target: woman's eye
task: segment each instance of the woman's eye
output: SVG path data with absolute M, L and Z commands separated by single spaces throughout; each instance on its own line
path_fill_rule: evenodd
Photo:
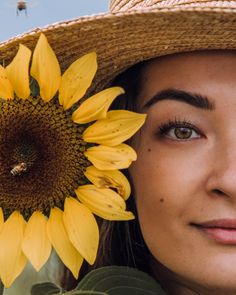
M 192 128 L 186 127 L 178 127 L 174 128 L 171 128 L 169 132 L 166 134 L 170 137 L 174 137 L 178 139 L 187 139 L 198 138 L 199 136 Z
M 199 131 L 196 131 L 196 128 L 192 127 L 192 124 L 184 122 L 179 123 L 173 122 L 169 122 L 169 123 L 161 125 L 159 128 L 159 132 L 158 132 L 161 137 L 165 136 L 166 137 L 177 140 L 189 140 L 201 137 L 201 135 Z

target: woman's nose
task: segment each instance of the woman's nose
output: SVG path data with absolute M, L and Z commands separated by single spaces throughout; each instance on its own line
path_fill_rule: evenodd
M 221 146 L 219 145 L 217 149 L 210 155 L 211 161 L 210 173 L 208 174 L 207 185 L 207 191 L 212 195 L 231 197 L 235 198 L 236 202 L 236 138 L 233 142 L 231 139 L 230 144 L 224 144 Z

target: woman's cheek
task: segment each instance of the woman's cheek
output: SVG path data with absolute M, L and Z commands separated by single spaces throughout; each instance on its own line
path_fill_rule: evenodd
M 155 252 L 156 244 L 164 243 L 172 239 L 172 242 L 178 242 L 180 232 L 182 231 L 182 227 L 191 216 L 195 216 L 196 211 L 201 205 L 198 200 L 202 200 L 202 196 L 205 195 L 205 182 L 209 167 L 209 153 L 202 148 L 197 154 L 195 150 L 196 148 L 193 144 L 192 147 L 185 145 L 185 147 L 181 146 L 177 149 L 176 146 L 165 146 L 157 143 L 151 145 L 145 144 L 141 144 L 137 147 L 138 159 L 130 169 L 132 179 L 135 189 L 135 194 L 138 216 L 143 235 L 146 242 Z
M 209 151 L 200 151 L 199 147 L 197 153 L 195 147 L 190 148 L 185 145 L 185 147 L 168 147 L 161 144 L 139 145 L 136 149 L 138 156 L 137 161 L 131 166 L 130 170 L 135 189 L 136 198 L 142 197 L 142 195 L 146 195 L 145 200 L 150 198 L 152 202 L 159 203 L 160 199 L 162 199 L 164 195 L 172 197 L 172 196 L 177 194 L 182 196 L 186 195 L 190 198 L 189 193 L 191 190 L 195 191 L 196 187 L 204 185 L 204 181 L 207 176 L 210 162 L 209 157 Z

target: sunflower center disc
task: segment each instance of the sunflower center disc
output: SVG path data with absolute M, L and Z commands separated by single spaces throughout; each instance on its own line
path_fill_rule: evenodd
M 71 113 L 64 111 L 62 107 L 52 102 L 45 103 L 40 99 L 31 98 L 25 101 L 18 99 L 8 101 L 0 100 L 0 122 L 1 126 L 0 135 L 0 205 L 3 209 L 6 216 L 15 210 L 19 210 L 26 218 L 31 215 L 34 211 L 39 210 L 48 215 L 52 207 L 56 206 L 63 208 L 64 201 L 67 196 L 72 195 L 77 187 L 86 183 L 86 179 L 83 173 L 84 169 L 90 164 L 83 154 L 86 148 L 86 144 L 82 139 L 82 134 L 85 128 L 74 123 L 71 119 Z

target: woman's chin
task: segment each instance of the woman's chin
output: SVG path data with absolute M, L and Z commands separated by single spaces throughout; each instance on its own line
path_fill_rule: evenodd
M 170 294 L 175 294 L 172 290 L 178 290 L 179 286 L 181 286 L 181 290 L 185 286 L 187 290 L 194 290 L 196 294 L 213 295 L 236 295 L 236 248 L 233 254 L 232 248 L 222 253 L 222 249 L 217 254 L 217 251 L 209 251 L 209 254 L 199 255 L 197 260 L 192 254 L 192 260 L 182 256 L 182 260 L 174 260 L 168 261 L 162 258 L 162 262 L 157 261 L 154 257 L 151 262 L 151 267 L 153 275 L 161 284 L 163 288 L 170 292 Z

